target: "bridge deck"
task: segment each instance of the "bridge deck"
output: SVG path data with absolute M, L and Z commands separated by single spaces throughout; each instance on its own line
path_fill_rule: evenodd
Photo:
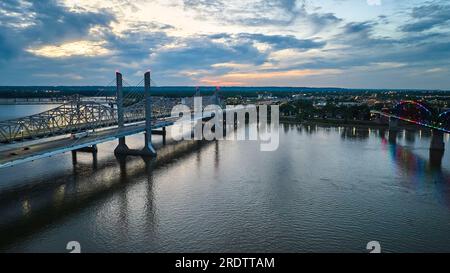
M 444 128 L 439 127 L 429 124 L 428 124 L 413 120 L 402 117 L 387 113 L 373 110 L 371 113 L 380 115 L 388 118 L 392 118 L 407 122 L 413 124 L 421 126 L 435 130 L 440 131 L 444 133 L 450 133 L 450 131 Z
M 117 128 L 107 129 L 103 131 L 96 132 L 95 134 L 76 140 L 66 137 L 56 140 L 41 142 L 27 146 L 26 151 L 23 147 L 8 149 L 0 152 L 0 168 L 9 167 L 22 163 L 28 162 L 47 157 L 91 146 L 104 142 L 111 141 L 118 138 L 141 133 L 145 131 L 145 124 L 140 123 L 140 124 L 131 125 L 121 129 Z M 175 121 L 174 119 L 165 119 L 167 120 L 157 122 L 151 127 L 155 129 L 173 125 Z
M 11 167 L 23 163 L 29 162 L 67 152 L 77 150 L 105 142 L 114 140 L 123 137 L 137 134 L 145 132 L 145 120 L 144 122 L 140 122 L 121 128 L 116 127 L 98 131 L 94 134 L 77 140 L 72 139 L 68 136 L 59 139 L 39 142 L 34 144 L 29 144 L 25 150 L 23 147 L 17 147 L 9 149 L 0 150 L 0 168 Z M 161 117 L 153 122 L 152 129 L 156 129 L 173 125 L 180 118 L 176 117 Z M 214 116 L 214 112 L 203 112 L 203 116 L 192 116 L 192 123 L 201 120 L 209 119 Z M 226 109 L 222 112 L 226 113 L 230 110 Z M 242 110 L 243 108 L 238 108 L 233 110 Z

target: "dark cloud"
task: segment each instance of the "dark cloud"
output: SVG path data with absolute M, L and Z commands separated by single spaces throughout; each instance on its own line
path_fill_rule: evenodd
M 296 6 L 297 0 L 278 0 L 279 5 L 283 8 L 287 10 L 293 10 Z M 276 0 L 275 2 L 277 2 Z
M 80 10 L 74 12 L 52 0 L 29 1 L 27 5 L 20 5 L 24 1 L 12 0 L 1 0 L 0 5 L 0 62 L 8 62 L 8 66 L 1 66 L 0 70 L 6 78 L 3 80 L 22 82 L 18 79 L 28 74 L 36 83 L 45 84 L 53 84 L 58 81 L 64 81 L 64 84 L 84 84 L 87 79 L 95 84 L 106 84 L 107 80 L 103 77 L 107 71 L 112 71 L 119 69 L 130 75 L 136 72 L 135 64 L 149 67 L 149 55 L 158 47 L 172 41 L 164 32 L 175 27 L 157 22 L 133 22 L 119 37 L 110 30 L 110 23 L 116 20 L 112 13 L 102 10 L 95 12 Z M 49 45 L 59 44 L 73 40 L 91 40 L 106 41 L 104 45 L 112 54 L 105 56 L 86 57 L 82 56 L 73 56 L 69 58 L 59 59 L 46 58 L 28 53 L 26 49 L 43 45 Z M 88 32 L 94 27 L 99 27 L 100 31 L 93 35 Z
M 155 22 L 135 22 L 129 26 L 126 30 L 121 33 L 120 37 L 110 33 L 105 34 L 104 38 L 107 42 L 106 47 L 114 53 L 114 58 L 122 58 L 124 62 L 134 62 L 136 61 L 141 62 L 148 59 L 149 55 L 156 52 L 156 49 L 166 44 L 173 42 L 175 38 L 168 37 L 165 31 L 169 29 L 175 28 L 172 26 Z
M 342 19 L 337 17 L 332 13 L 310 13 L 312 14 L 308 14 L 307 18 L 311 21 L 316 28 L 316 32 L 325 27 L 330 26 L 335 26 L 339 23 L 342 22 Z
M 54 0 L 42 0 L 38 1 L 33 1 L 29 12 L 34 12 L 36 15 L 33 21 L 33 26 L 26 29 L 23 34 L 34 39 L 37 42 L 41 42 L 46 43 L 83 37 L 87 35 L 90 29 L 95 26 L 107 26 L 115 19 L 114 15 L 104 10 L 100 12 L 90 12 L 86 11 L 82 12 L 71 12 L 65 7 L 61 6 Z
M 231 62 L 249 63 L 257 65 L 264 63 L 267 57 L 267 55 L 258 51 L 251 42 L 243 42 L 230 45 L 212 41 L 207 38 L 204 37 L 200 38 L 196 38 L 185 41 L 188 46 L 179 48 L 161 50 L 152 60 L 152 64 L 162 70 L 168 69 L 172 70 L 187 69 L 208 69 L 213 64 Z
M 25 1 L 13 0 L 2 0 L 0 7 L 2 11 L 0 14 L 0 49 L 1 53 L 0 58 L 5 59 L 24 52 L 27 47 L 58 42 L 62 42 L 66 40 L 83 38 L 87 35 L 90 29 L 95 26 L 107 26 L 116 19 L 111 13 L 104 11 L 98 13 L 85 11 L 81 12 L 72 12 L 54 0 Z
M 385 63 L 402 64 L 409 69 L 429 67 L 447 67 L 450 63 L 450 35 L 446 32 L 408 32 L 404 35 L 400 37 L 381 36 L 376 30 L 380 22 L 375 21 L 351 22 L 346 24 L 341 28 L 341 32 L 332 38 L 332 42 L 345 46 L 337 50 L 323 50 L 324 53 L 330 52 L 335 57 L 316 57 L 308 60 L 308 62 L 303 62 L 301 66 L 294 65 L 289 68 L 293 69 L 316 69 L 327 68 L 348 69 L 360 67 L 370 67 L 380 63 Z M 405 70 L 393 65 L 392 70 Z M 377 18 L 384 21 L 386 18 Z
M 341 29 L 343 31 L 334 37 L 334 41 L 344 44 L 351 47 L 356 50 L 357 49 L 361 49 L 373 51 L 377 51 L 385 46 L 389 47 L 395 45 L 399 41 L 387 36 L 380 36 L 375 34 L 375 28 L 379 23 L 375 21 L 365 21 L 363 22 L 352 22 L 345 24 Z
M 375 24 L 375 23 L 368 21 L 364 22 L 352 22 L 345 25 L 344 29 L 344 33 L 347 34 L 357 34 L 367 36 L 369 36 L 372 31 Z
M 405 45 L 404 49 L 393 52 L 386 53 L 384 58 L 388 58 L 396 61 L 403 62 L 411 64 L 418 64 L 441 65 L 450 65 L 450 43 L 448 38 L 446 41 L 426 41 L 419 44 L 409 44 Z
M 7 32 L 3 30 L 1 26 L 0 29 L 0 62 L 3 61 L 8 60 L 17 55 L 18 51 L 17 52 L 17 48 L 11 40 L 10 37 L 5 37 L 7 34 Z
M 212 65 L 222 63 L 233 63 L 248 64 L 256 66 L 261 65 L 269 61 L 269 56 L 270 52 L 260 52 L 253 43 L 258 42 L 270 44 L 276 50 L 291 48 L 304 51 L 325 46 L 325 42 L 321 42 L 308 39 L 298 39 L 293 36 L 255 34 L 245 33 L 235 34 L 219 33 L 216 34 L 183 40 L 177 41 L 187 46 L 170 49 L 160 50 L 151 60 L 152 67 L 157 71 L 157 76 L 166 79 L 172 75 L 184 71 L 206 70 L 211 75 L 220 75 L 231 71 L 234 68 L 226 67 L 212 67 Z M 160 71 L 166 71 L 165 74 Z
M 115 52 L 116 57 L 120 56 L 129 61 L 140 60 L 147 58 L 151 53 L 155 52 L 155 49 L 161 46 L 169 43 L 173 41 L 173 38 L 168 37 L 165 32 L 161 31 L 149 32 L 143 32 L 143 33 L 132 31 L 124 31 L 120 37 L 112 34 L 109 34 L 105 36 L 106 41 L 108 42 L 106 46 L 109 49 Z
M 435 27 L 444 26 L 448 27 L 450 23 L 450 5 L 443 5 L 431 4 L 429 5 L 420 6 L 414 8 L 411 14 L 412 22 L 405 25 L 401 27 L 401 30 L 405 32 L 420 32 L 429 30 Z
M 17 13 L 21 13 L 23 10 L 24 6 L 22 2 L 15 0 L 2 0 L 0 3 L 0 9 L 4 11 L 12 12 Z

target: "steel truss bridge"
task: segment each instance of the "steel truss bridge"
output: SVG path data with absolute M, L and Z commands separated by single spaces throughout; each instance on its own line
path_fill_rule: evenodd
M 5 121 L 0 121 L 0 143 L 12 143 L 20 141 L 32 140 L 81 132 L 119 125 L 118 124 L 118 112 L 117 105 L 113 104 L 106 105 L 92 101 L 84 101 L 79 99 L 75 99 L 45 112 L 17 119 Z M 172 108 L 176 105 L 181 103 L 181 99 L 168 98 L 162 97 L 152 97 L 152 116 L 154 122 L 170 116 Z M 143 100 L 137 103 L 128 107 L 124 107 L 124 120 L 125 124 L 140 122 L 145 121 L 145 104 Z M 214 97 L 203 97 L 203 103 L 209 104 L 213 103 Z

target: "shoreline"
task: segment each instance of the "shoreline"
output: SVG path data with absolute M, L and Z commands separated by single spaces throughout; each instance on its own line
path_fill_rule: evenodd
M 381 129 L 385 129 L 389 130 L 389 124 L 380 124 L 365 122 L 364 121 L 356 122 L 339 123 L 335 121 L 328 122 L 323 120 L 306 120 L 302 121 L 286 119 L 280 118 L 280 123 L 286 124 L 309 125 L 314 125 L 334 127 L 347 127 L 368 128 Z M 421 128 L 415 125 L 399 125 L 398 129 L 402 130 L 406 129 L 407 130 L 432 130 L 427 128 Z

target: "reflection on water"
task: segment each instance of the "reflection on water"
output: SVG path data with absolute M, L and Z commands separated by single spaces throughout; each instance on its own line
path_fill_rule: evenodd
M 105 162 L 99 167 L 97 153 L 81 155 L 85 156 L 92 156 L 91 166 L 88 161 L 81 163 L 77 161 L 81 153 L 72 153 L 73 172 L 71 179 L 67 180 L 67 174 L 55 175 L 51 183 L 45 184 L 34 183 L 29 185 L 5 190 L 0 193 L 0 216 L 2 220 L 0 228 L 0 247 L 11 243 L 44 228 L 51 222 L 60 218 L 69 217 L 71 213 L 75 213 L 84 208 L 97 199 L 129 186 L 132 182 L 141 179 L 147 179 L 145 188 L 147 194 L 145 207 L 150 211 L 147 215 L 151 215 L 152 191 L 152 171 L 175 160 L 183 160 L 184 156 L 197 152 L 205 145 L 212 145 L 212 142 L 203 142 L 185 141 L 176 143 L 170 143 L 166 146 L 159 145 L 158 159 L 142 158 L 136 158 L 124 156 L 116 157 L 117 162 Z M 127 204 L 130 200 L 126 196 L 120 195 L 121 202 L 118 219 L 121 227 L 126 227 L 127 211 Z
M 344 139 L 349 139 L 364 140 L 368 139 L 371 131 L 369 130 L 371 129 L 363 130 L 359 129 L 355 127 L 349 128 L 351 127 L 347 127 L 342 129 L 341 130 L 341 137 Z
M 450 179 L 449 158 L 447 153 L 429 152 L 430 133 L 426 131 L 394 131 L 367 128 L 307 126 L 284 124 L 280 134 L 280 149 L 271 153 L 259 152 L 259 143 L 226 141 L 214 142 L 185 141 L 163 145 L 157 136 L 158 158 L 152 160 L 133 157 L 114 157 L 113 152 L 115 142 L 100 144 L 98 154 L 67 154 L 26 164 L 0 172 L 0 250 L 16 252 L 65 252 L 65 243 L 73 240 L 80 241 L 83 251 L 96 252 L 120 251 L 125 252 L 311 252 L 333 251 L 364 252 L 368 241 L 379 240 L 385 251 L 450 251 Z M 143 136 L 128 137 L 130 148 L 139 147 L 143 142 Z
M 401 145 L 397 145 L 395 141 L 390 144 L 383 134 L 382 139 L 382 148 L 390 154 L 392 161 L 396 163 L 399 171 L 407 178 L 402 185 L 407 188 L 422 192 L 423 188 L 428 187 L 432 187 L 436 196 L 450 208 L 450 192 L 449 188 L 450 184 L 450 172 L 447 170 L 442 168 L 443 160 L 445 152 L 437 150 L 428 150 L 428 159 L 415 153 L 409 148 Z M 404 138 L 408 144 L 414 144 L 417 133 L 409 131 L 404 131 Z M 394 131 L 389 133 L 399 137 Z M 423 137 L 422 133 L 419 137 Z

